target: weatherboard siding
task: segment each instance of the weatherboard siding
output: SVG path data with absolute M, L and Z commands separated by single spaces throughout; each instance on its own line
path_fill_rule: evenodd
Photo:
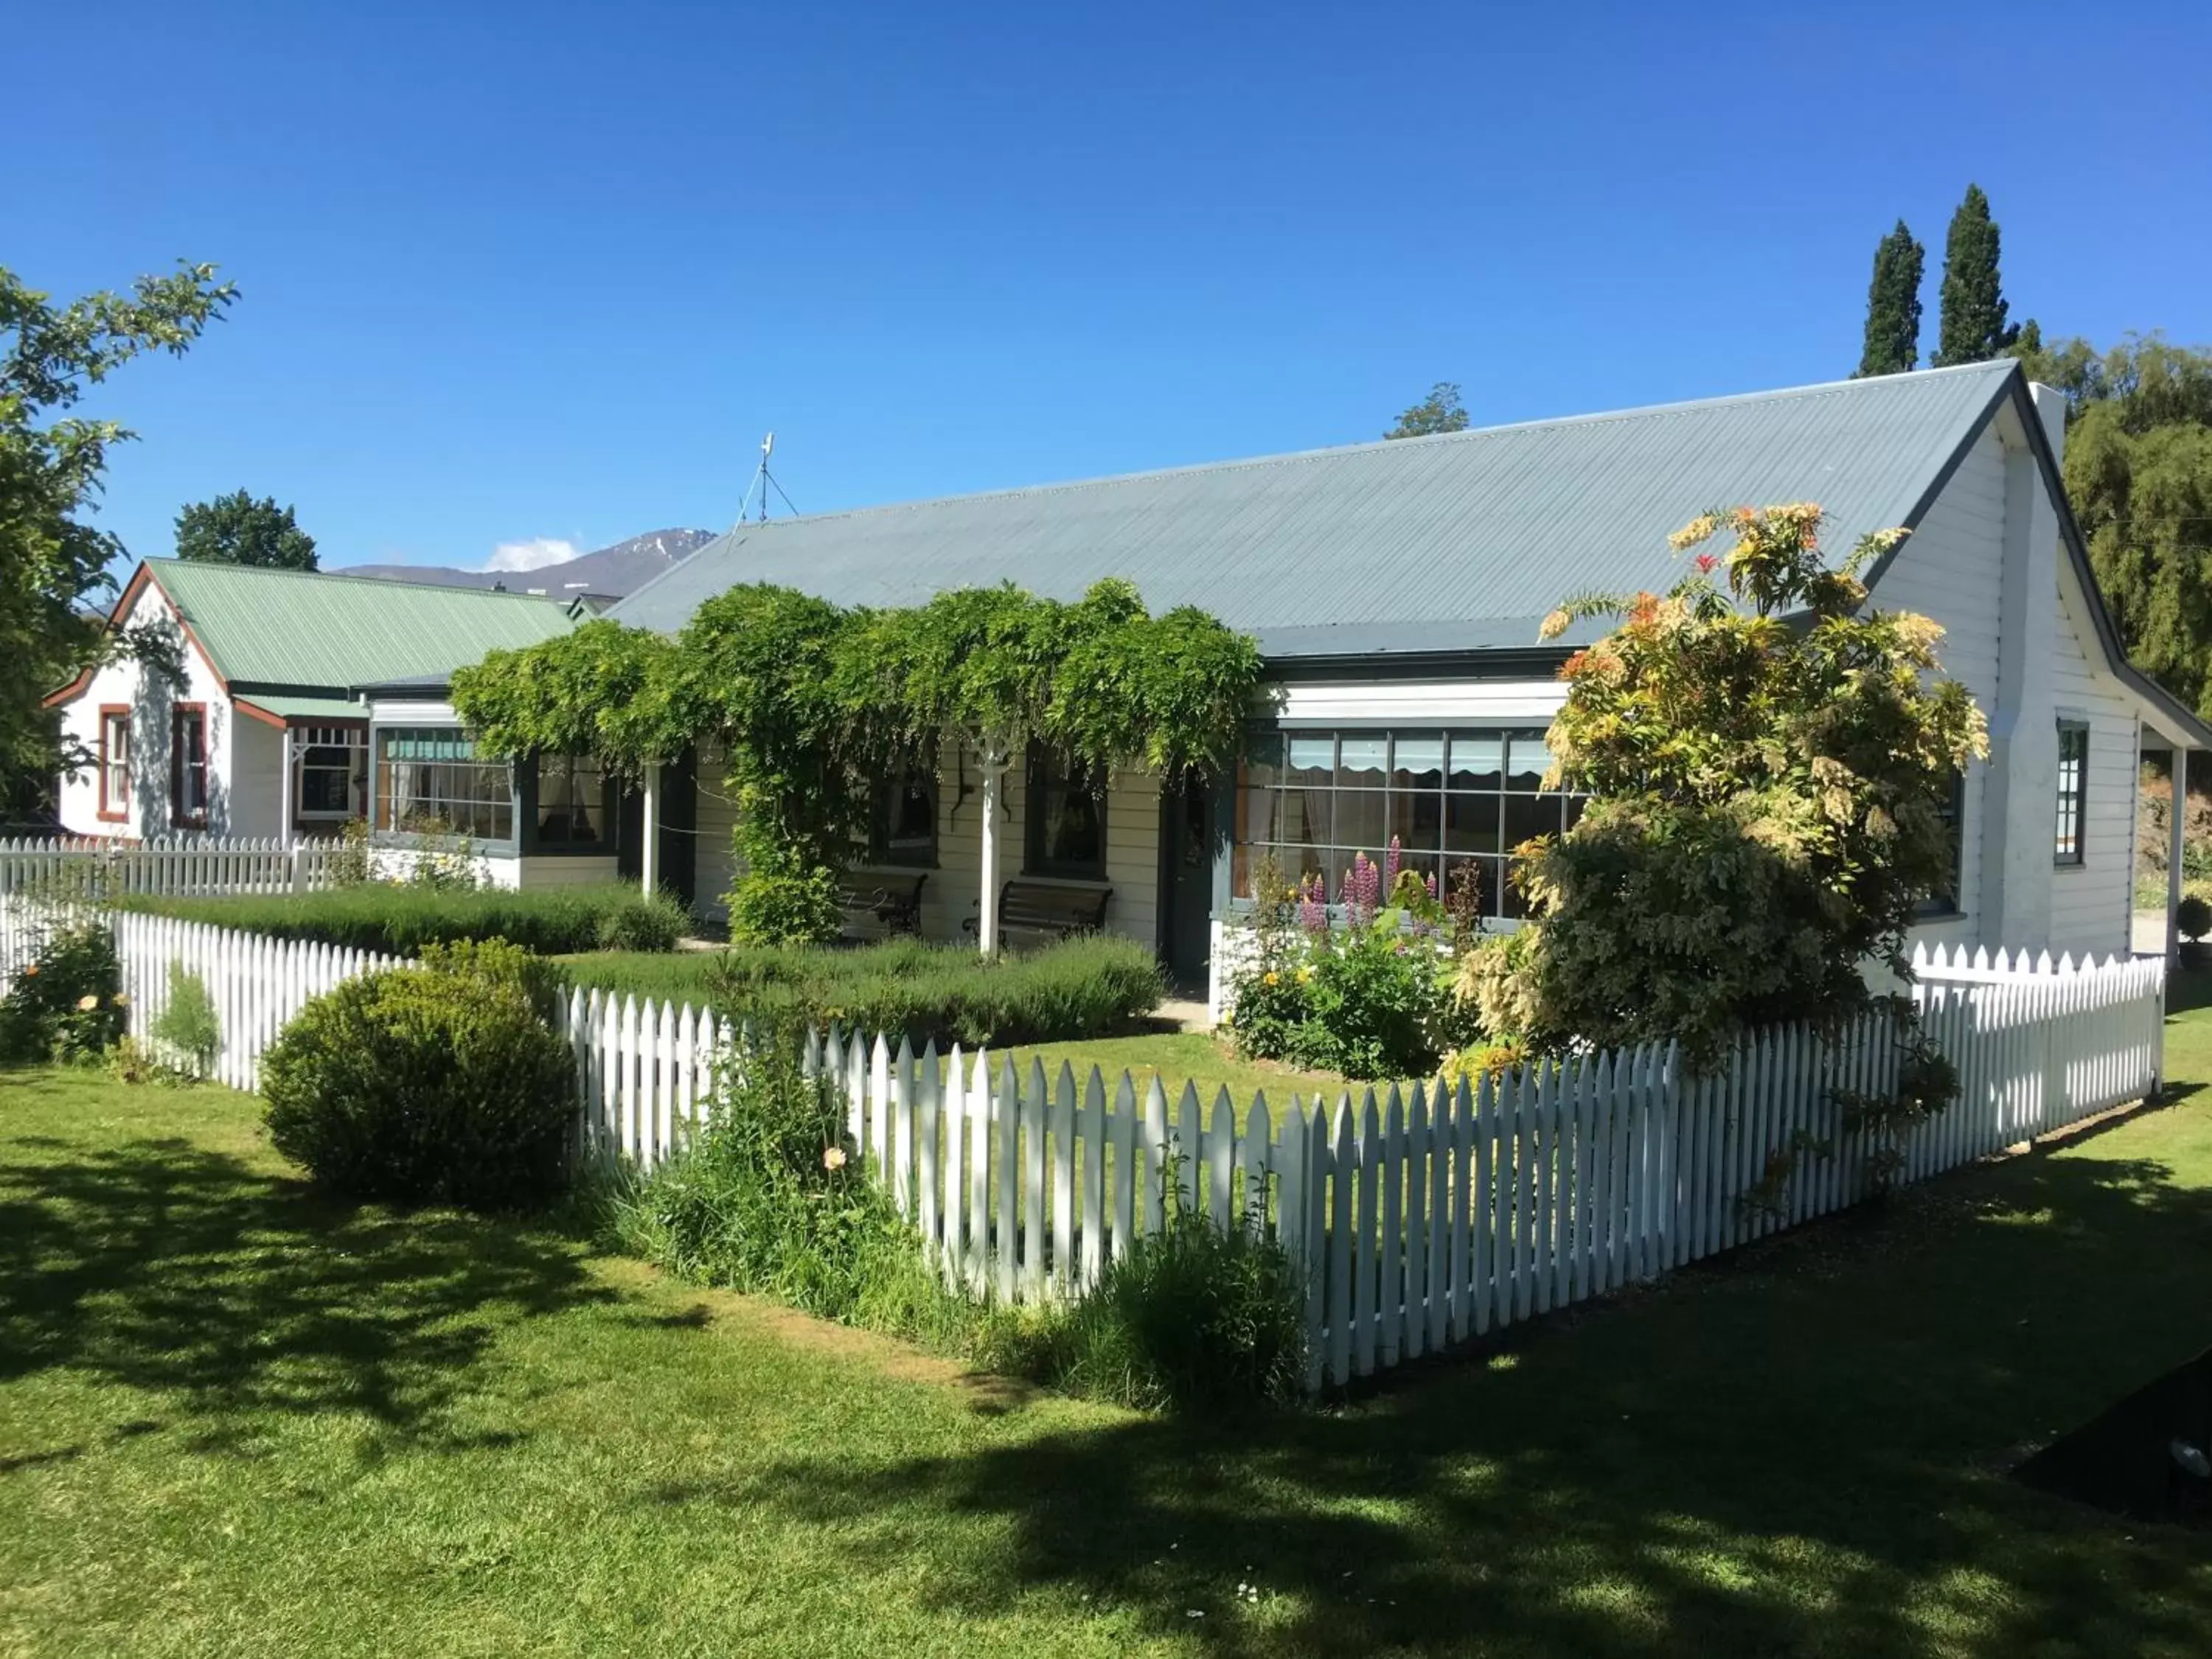
M 2049 948 L 2055 953 L 2109 955 L 2130 951 L 2136 804 L 2141 735 L 2134 711 L 2110 677 L 2093 672 L 2090 656 L 2067 611 L 2062 609 L 2057 634 L 2052 693 L 2057 718 L 2087 720 L 2090 728 L 2084 799 L 2083 861 L 2080 866 L 2053 867 Z M 2057 802 L 2051 802 L 2054 838 Z
M 2005 523 L 2005 449 L 1994 425 L 1983 433 L 1876 586 L 1874 602 L 1883 609 L 1916 611 L 1929 617 L 1946 629 L 1939 651 L 1945 672 L 1964 684 L 1985 714 L 1995 708 L 1997 692 Z M 1997 939 L 1982 940 L 1982 852 L 1986 767 L 1977 762 L 1969 768 L 1964 792 L 1960 917 L 1924 924 L 1914 935 L 1933 941 L 1970 940 L 1997 945 Z

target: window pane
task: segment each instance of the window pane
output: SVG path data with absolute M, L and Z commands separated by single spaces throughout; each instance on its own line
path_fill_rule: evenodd
M 1389 797 L 1389 835 L 1397 837 L 1406 852 L 1431 852 L 1440 848 L 1443 799 L 1439 793 L 1401 793 L 1394 791 Z
M 1334 744 L 1333 735 L 1292 735 L 1288 738 L 1287 782 L 1327 785 L 1332 781 Z
M 1444 836 L 1444 849 L 1454 852 L 1494 853 L 1503 850 L 1500 837 L 1500 799 L 1493 795 L 1453 795 L 1447 798 Z
M 1248 740 L 1245 757 L 1240 764 L 1239 784 L 1262 786 L 1279 781 L 1283 769 L 1285 744 L 1281 734 L 1271 732 L 1253 737 Z
M 595 845 L 603 839 L 604 775 L 599 763 L 587 757 L 548 757 L 539 762 L 538 835 L 544 842 L 569 845 Z M 495 804 L 487 799 L 483 803 L 488 808 Z
M 1340 787 L 1378 787 L 1384 784 L 1388 740 L 1382 737 L 1345 736 L 1340 741 L 1340 758 L 1335 779 Z
M 1240 844 L 1266 843 L 1274 839 L 1279 794 L 1273 789 L 1248 784 L 1240 787 L 1237 798 L 1235 841 Z
M 1287 842 L 1327 845 L 1331 842 L 1331 792 L 1322 788 L 1288 789 L 1277 795 L 1277 825 L 1274 838 Z
M 1384 793 L 1379 790 L 1340 791 L 1336 794 L 1333 843 L 1339 848 L 1365 849 L 1372 855 L 1378 854 L 1387 839 Z
M 1399 738 L 1394 740 L 1392 787 L 1395 788 L 1436 790 L 1442 783 L 1443 746 L 1442 738 L 1426 735 L 1416 738 Z
M 1454 789 L 1496 790 L 1502 786 L 1504 742 L 1500 733 L 1452 733 L 1449 785 Z
M 1540 731 L 1516 731 L 1510 736 L 1510 768 L 1506 787 L 1510 790 L 1532 793 L 1537 790 L 1552 761 L 1545 742 L 1545 734 Z
M 1560 828 L 1560 798 L 1554 796 L 1532 796 L 1509 795 L 1504 799 L 1504 842 L 1508 851 L 1530 837 L 1557 834 Z

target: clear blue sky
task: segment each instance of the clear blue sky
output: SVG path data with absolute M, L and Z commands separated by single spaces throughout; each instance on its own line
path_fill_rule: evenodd
M 1930 249 L 1923 349 L 1932 349 L 1943 228 L 1970 179 L 1993 198 L 2014 313 L 2104 342 L 2131 326 L 2212 339 L 2212 13 L 2201 4 L 1737 6 L 1465 5 L 1403 9 L 1348 6 L 271 4 L 16 8 L 6 29 L 11 163 L 0 176 L 0 261 L 58 295 L 118 284 L 181 256 L 220 262 L 244 298 L 191 356 L 124 370 L 98 404 L 143 434 L 114 464 L 105 520 L 137 555 L 167 553 L 178 505 L 240 486 L 294 503 L 331 566 L 373 559 L 483 565 L 500 544 L 552 538 L 586 549 L 652 527 L 728 523 L 768 428 L 784 485 L 807 512 L 1371 438 L 1436 379 L 1459 380 L 1478 424 L 1829 379 L 1855 368 L 1872 246 L 1900 213 Z

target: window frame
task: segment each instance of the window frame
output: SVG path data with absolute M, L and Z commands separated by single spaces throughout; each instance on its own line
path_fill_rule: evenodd
M 292 728 L 301 738 L 294 777 L 292 809 L 295 823 L 321 824 L 341 823 L 368 815 L 368 771 L 370 752 L 368 728 L 363 725 Z M 336 769 L 326 765 L 309 767 L 309 754 L 319 750 L 342 750 L 348 757 L 344 771 L 346 783 L 344 807 L 337 810 L 307 805 L 306 780 L 310 770 L 323 774 Z
M 1964 916 L 1963 901 L 1966 768 L 1959 768 L 1953 770 L 1950 796 L 1949 817 L 1952 831 L 1951 891 L 1928 895 L 1916 907 L 1913 919 L 1916 923 L 1940 921 Z
M 2069 870 L 2086 866 L 2087 787 L 2092 726 L 2088 720 L 2063 714 L 2057 718 L 2057 762 L 2055 775 L 2053 867 Z M 2073 761 L 2073 787 L 2069 795 L 2068 780 L 2069 740 L 2078 740 L 2079 754 Z M 2068 843 L 2070 805 L 2070 848 Z
M 1106 880 L 1109 849 L 1108 803 L 1113 781 L 1109 776 L 1096 791 L 1079 786 L 1071 765 L 1066 781 L 1050 785 L 1046 780 L 1055 753 L 1042 744 L 1031 746 L 1025 771 L 1024 876 L 1100 884 Z M 1048 858 L 1045 850 L 1047 822 L 1046 802 L 1049 794 L 1080 792 L 1092 802 L 1096 814 L 1098 853 L 1094 861 Z
M 207 704 L 203 702 L 179 702 L 171 705 L 170 819 L 173 828 L 201 830 L 208 829 L 212 803 L 212 760 Z M 199 807 L 196 813 L 187 811 L 185 805 L 185 781 L 193 763 L 186 762 L 183 741 L 184 732 L 190 723 L 196 723 L 199 732 Z
M 892 770 L 872 791 L 866 855 L 871 866 L 889 869 L 935 870 L 940 866 L 941 793 L 939 781 L 934 768 L 920 763 Z M 906 791 L 919 782 L 929 802 L 929 833 L 927 848 L 895 846 L 890 835 L 892 808 Z
M 99 705 L 97 752 L 97 819 L 111 823 L 129 823 L 131 805 L 131 752 L 133 730 L 131 706 L 125 702 Z M 111 745 L 111 730 L 119 722 L 120 754 Z M 119 792 L 110 791 L 111 773 L 119 766 Z
M 615 775 L 597 756 L 565 755 L 537 755 L 510 768 L 511 786 L 515 796 L 515 823 L 520 838 L 517 848 L 520 854 L 577 857 L 615 856 L 618 835 L 618 799 Z M 562 763 L 572 769 L 579 763 L 589 764 L 599 773 L 599 799 L 594 811 L 604 833 L 593 840 L 548 836 L 542 829 L 547 763 Z
M 473 851 L 512 854 L 520 851 L 517 837 L 520 826 L 529 822 L 520 792 L 517 765 L 508 759 L 483 759 L 475 755 L 475 740 L 459 722 L 450 720 L 395 721 L 369 726 L 370 785 L 368 814 L 372 839 L 380 844 L 402 848 L 438 847 L 466 839 Z M 506 775 L 508 825 L 505 836 L 477 835 L 472 830 L 416 830 L 382 827 L 389 799 L 381 744 L 386 738 L 401 734 L 453 733 L 470 745 L 470 758 L 413 763 L 500 769 Z M 434 799 L 458 801 L 459 797 L 434 797 Z

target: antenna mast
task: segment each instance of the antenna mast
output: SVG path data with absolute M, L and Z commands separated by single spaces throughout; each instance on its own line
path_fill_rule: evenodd
M 794 517 L 799 512 L 779 482 L 774 478 L 769 465 L 775 441 L 775 434 L 771 431 L 765 435 L 760 447 L 760 459 L 752 480 L 741 503 L 738 518 L 740 524 L 744 521 L 747 507 L 752 504 L 755 489 L 760 491 L 757 522 L 765 523 L 768 515 L 768 492 L 772 488 Z

